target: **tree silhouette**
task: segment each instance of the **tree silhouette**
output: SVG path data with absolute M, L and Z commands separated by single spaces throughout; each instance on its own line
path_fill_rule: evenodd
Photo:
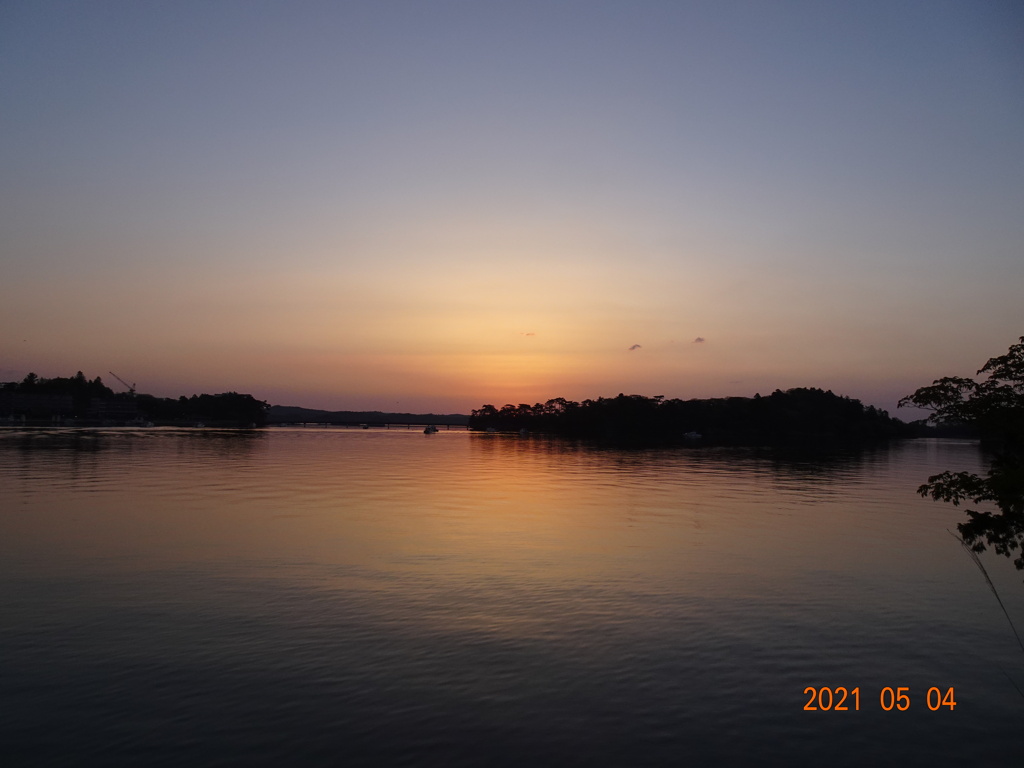
M 507 404 L 500 409 L 488 404 L 472 412 L 469 423 L 470 429 L 541 432 L 573 437 L 636 444 L 665 444 L 690 442 L 695 434 L 702 435 L 703 443 L 732 444 L 812 443 L 823 441 L 859 441 L 885 439 L 907 435 L 906 425 L 873 406 L 865 407 L 858 401 L 818 389 L 800 388 L 774 392 L 770 397 L 735 397 L 700 400 L 665 399 L 662 395 L 648 397 L 634 394 L 576 402 L 559 397 L 532 406 Z
M 999 554 L 1012 558 L 1017 569 L 1024 569 L 1024 335 L 1004 355 L 990 359 L 976 374 L 989 374 L 983 382 L 963 377 L 944 377 L 900 400 L 899 406 L 911 405 L 933 411 L 928 420 L 939 424 L 972 425 L 979 431 L 983 445 L 993 454 L 989 468 L 983 476 L 965 472 L 945 472 L 930 477 L 918 490 L 920 494 L 958 506 L 963 502 L 994 504 L 998 511 L 965 510 L 969 519 L 957 527 L 965 543 L 976 552 L 983 552 L 989 545 Z

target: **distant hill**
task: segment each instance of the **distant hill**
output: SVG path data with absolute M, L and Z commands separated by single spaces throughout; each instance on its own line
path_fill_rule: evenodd
M 440 424 L 467 425 L 469 421 L 469 414 L 428 414 L 394 413 L 376 411 L 366 412 L 340 411 L 330 411 L 291 406 L 274 405 L 269 408 L 267 424 L 304 423 L 350 424 L 407 424 Z

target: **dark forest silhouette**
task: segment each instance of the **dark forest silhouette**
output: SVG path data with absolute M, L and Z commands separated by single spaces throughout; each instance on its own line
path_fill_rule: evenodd
M 28 419 L 70 420 L 76 422 L 148 422 L 163 424 L 188 424 L 201 423 L 218 426 L 261 426 L 266 423 L 269 404 L 250 395 L 233 392 L 184 396 L 177 398 L 161 398 L 146 394 L 116 393 L 104 384 L 99 376 L 89 381 L 80 370 L 72 377 L 41 378 L 31 372 L 20 382 L 0 383 L 0 416 L 21 417 Z
M 692 442 L 719 444 L 770 444 L 787 442 L 880 440 L 911 435 L 913 431 L 909 425 L 872 406 L 864 406 L 860 401 L 815 388 L 796 388 L 763 396 L 683 400 L 620 394 L 616 397 L 576 402 L 558 398 L 535 404 L 506 405 L 499 409 L 490 404 L 473 411 L 469 423 L 471 429 L 482 430 L 542 432 L 572 437 L 623 442 L 663 443 Z
M 967 510 L 967 521 L 957 526 L 964 543 L 976 552 L 983 552 L 989 545 L 999 554 L 1012 558 L 1017 569 L 1024 569 L 1024 335 L 1004 355 L 990 359 L 976 374 L 989 374 L 983 381 L 962 377 L 944 377 L 902 399 L 899 404 L 932 410 L 931 421 L 956 426 L 969 425 L 978 431 L 984 449 L 990 454 L 989 470 L 981 476 L 972 473 L 947 471 L 930 477 L 918 490 L 920 494 L 957 505 L 969 501 L 975 504 L 990 503 L 998 510 Z

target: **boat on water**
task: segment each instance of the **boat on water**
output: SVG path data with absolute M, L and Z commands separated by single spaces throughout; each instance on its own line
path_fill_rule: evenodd
M 432 434 L 438 432 L 438 428 L 434 425 L 431 424 L 426 426 L 424 430 L 424 434 Z

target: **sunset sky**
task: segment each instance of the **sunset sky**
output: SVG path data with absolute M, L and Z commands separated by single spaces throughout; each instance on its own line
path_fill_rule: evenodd
M 752 394 L 797 386 L 823 387 L 893 411 L 898 397 L 943 375 L 969 375 L 1024 334 L 1024 4 L 1010 0 L 809 2 L 654 1 L 102 2 L 3 2 L 0 18 L 0 381 L 84 373 L 120 388 L 108 370 L 161 397 L 236 390 L 278 404 L 334 409 L 466 412 L 481 405 L 636 394 L 686 398 Z

